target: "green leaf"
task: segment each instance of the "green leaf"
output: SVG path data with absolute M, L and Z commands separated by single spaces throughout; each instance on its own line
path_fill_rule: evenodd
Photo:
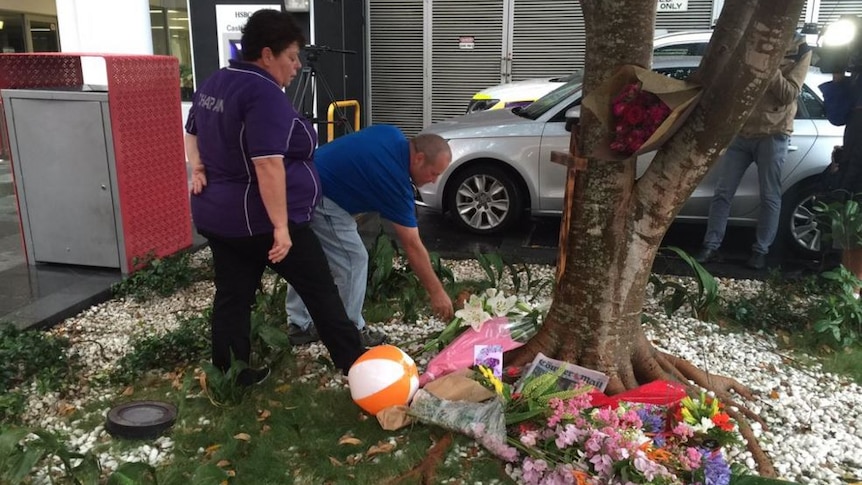
M 37 447 L 31 447 L 23 451 L 14 461 L 14 464 L 9 471 L 8 475 L 4 474 L 4 480 L 9 480 L 9 483 L 14 484 L 21 483 L 28 476 L 35 465 L 45 456 L 46 452 L 43 448 Z
M 546 410 L 546 407 L 522 412 L 507 412 L 505 415 L 505 421 L 507 426 L 528 420 L 532 418 L 543 414 Z
M 274 326 L 265 324 L 258 327 L 258 335 L 266 344 L 274 348 L 286 349 L 290 347 L 289 337 L 286 332 Z
M 197 468 L 191 480 L 191 485 L 211 485 L 220 483 L 229 478 L 228 474 L 225 471 L 213 464 L 204 464 Z
M 108 478 L 107 485 L 142 485 L 157 484 L 158 482 L 156 475 L 155 468 L 147 463 L 136 462 L 122 463 L 112 475 Z
M 30 430 L 25 428 L 10 428 L 0 433 L 0 456 L 11 456 L 18 446 L 18 443 L 30 433 Z

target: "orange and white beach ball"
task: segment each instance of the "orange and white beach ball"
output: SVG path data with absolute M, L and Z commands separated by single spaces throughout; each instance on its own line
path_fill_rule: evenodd
M 351 367 L 348 373 L 348 380 L 351 396 L 358 406 L 370 414 L 375 415 L 381 410 L 387 407 L 399 405 L 407 405 L 418 388 L 418 371 L 413 359 L 397 347 L 390 345 L 380 345 L 370 349 L 358 358 Z

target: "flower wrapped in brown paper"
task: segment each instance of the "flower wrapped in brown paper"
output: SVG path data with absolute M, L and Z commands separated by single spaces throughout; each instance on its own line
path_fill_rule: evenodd
M 701 94 L 701 87 L 696 84 L 676 79 L 633 65 L 623 65 L 609 78 L 595 90 L 589 93 L 584 99 L 582 105 L 597 117 L 607 133 L 602 140 L 588 151 L 587 156 L 608 160 L 624 160 L 657 149 L 676 132 L 697 104 Z M 618 123 L 614 115 L 614 100 L 625 90 L 634 84 L 638 85 L 640 90 L 656 95 L 670 110 L 669 114 L 639 148 L 630 153 L 622 153 L 611 149 Z

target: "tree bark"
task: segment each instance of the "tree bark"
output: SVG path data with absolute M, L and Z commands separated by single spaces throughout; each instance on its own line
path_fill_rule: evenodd
M 766 82 L 777 68 L 797 22 L 804 0 L 727 0 L 696 79 L 703 84 L 703 97 L 682 128 L 664 144 L 643 176 L 635 181 L 635 160 L 615 161 L 587 158 L 585 171 L 570 167 L 561 232 L 560 261 L 566 262 L 560 271 L 551 306 L 540 333 L 512 355 L 514 365 L 527 363 L 538 352 L 603 372 L 611 378 L 606 392 L 613 394 L 660 378 L 689 382 L 715 390 L 719 398 L 733 403 L 736 396 L 751 398 L 749 391 L 733 379 L 710 377 L 684 360 L 658 352 L 647 340 L 641 326 L 641 316 L 648 279 L 659 245 L 678 211 L 711 166 L 718 160 L 766 88 Z M 639 0 L 581 0 L 586 28 L 585 91 L 589 93 L 624 64 L 650 66 L 656 4 Z M 585 154 L 602 139 L 604 129 L 588 109 L 581 112 L 578 146 Z M 748 431 L 747 436 L 762 475 L 774 476 L 770 462 Z

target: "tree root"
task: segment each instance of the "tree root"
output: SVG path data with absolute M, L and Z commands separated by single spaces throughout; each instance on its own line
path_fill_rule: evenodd
M 422 485 L 432 485 L 436 484 L 436 472 L 438 465 L 444 461 L 446 453 L 453 443 L 453 436 L 451 432 L 446 432 L 438 441 L 432 445 L 424 459 L 412 469 L 404 474 L 387 481 L 387 485 L 395 485 L 405 483 L 419 483 Z

